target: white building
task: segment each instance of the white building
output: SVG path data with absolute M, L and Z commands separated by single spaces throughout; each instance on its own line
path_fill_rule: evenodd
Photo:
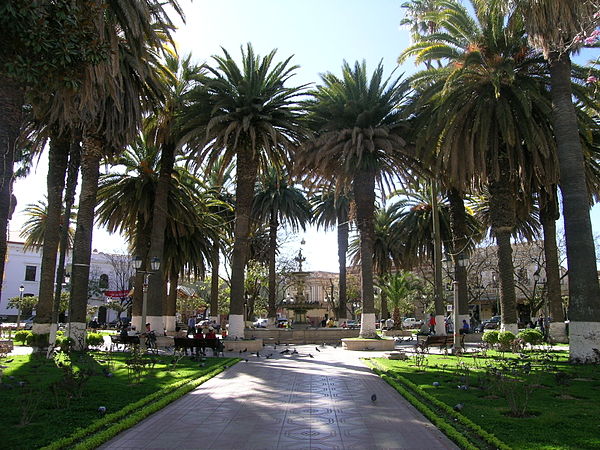
M 128 255 L 120 255 L 108 254 L 94 251 L 91 258 L 90 271 L 89 305 L 98 307 L 97 315 L 100 322 L 108 322 L 116 318 L 117 313 L 105 307 L 110 301 L 121 296 L 127 296 L 131 288 L 131 278 L 134 272 Z M 37 296 L 39 293 L 42 250 L 30 249 L 25 250 L 22 242 L 7 241 L 7 250 L 0 302 L 0 316 L 12 321 L 16 318 L 18 310 L 8 308 L 8 299 L 20 296 L 19 286 L 24 286 L 23 296 Z M 70 254 L 67 258 L 66 272 L 70 272 Z

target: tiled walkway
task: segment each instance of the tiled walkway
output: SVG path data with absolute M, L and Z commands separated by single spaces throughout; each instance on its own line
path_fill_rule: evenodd
M 359 360 L 359 356 L 375 356 L 373 352 L 364 354 L 326 347 L 317 352 L 314 346 L 298 346 L 298 355 L 280 355 L 280 351 L 287 347 L 266 347 L 259 359 L 255 355 L 247 356 L 248 362 L 242 361 L 106 444 L 101 448 L 186 449 L 374 449 L 379 448 L 418 449 L 456 449 L 454 445 L 394 390 L 378 377 L 370 372 Z M 377 400 L 371 401 L 372 394 L 376 394 Z M 263 356 L 274 354 L 269 360 Z

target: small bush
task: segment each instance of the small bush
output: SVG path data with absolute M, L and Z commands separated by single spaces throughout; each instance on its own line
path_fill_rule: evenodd
M 103 345 L 104 341 L 104 340 L 103 336 L 99 333 L 88 333 L 87 336 L 86 341 L 88 346 L 93 347 L 97 347 Z
M 32 335 L 32 332 L 28 330 L 20 330 L 15 333 L 14 337 L 14 341 L 16 342 L 20 342 L 22 344 L 26 343 L 27 341 L 28 336 Z
M 539 330 L 535 329 L 526 329 L 518 332 L 518 338 L 522 339 L 526 343 L 532 346 L 539 345 L 543 342 L 543 334 Z
M 482 337 L 482 340 L 488 344 L 492 346 L 498 344 L 499 335 L 499 331 L 495 330 L 485 331 Z
M 61 351 L 65 352 L 69 352 L 74 342 L 74 339 L 70 337 L 57 335 L 56 337 L 55 346 L 59 348 L 60 348 Z
M 516 337 L 512 332 L 508 331 L 503 331 L 498 334 L 498 342 L 500 346 L 500 349 L 510 349 L 513 342 L 516 338 Z
M 32 333 L 26 337 L 26 343 L 28 346 L 37 347 L 47 347 L 49 343 L 49 333 L 41 334 L 36 334 Z

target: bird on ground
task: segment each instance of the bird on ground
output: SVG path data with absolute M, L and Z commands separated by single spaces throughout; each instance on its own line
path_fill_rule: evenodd
M 321 352 L 321 350 L 317 347 L 315 347 L 315 349 L 317 352 Z
M 242 352 L 244 353 L 247 352 L 247 348 L 244 348 Z
M 5 363 L 10 363 L 14 361 L 14 358 L 10 359 L 8 359 L 3 362 Z
M 459 412 L 464 408 L 464 404 L 463 403 L 460 403 L 456 404 L 453 408 L 454 410 Z
M 272 353 L 268 355 L 267 354 L 266 359 L 270 359 L 273 355 Z
M 248 359 L 244 359 L 244 360 L 247 364 L 248 360 Z
M 256 353 L 257 358 L 260 358 L 260 354 L 258 350 Z
M 377 398 L 376 394 L 372 394 L 371 397 L 371 401 L 374 402 L 378 399 Z
M 286 350 L 281 351 L 280 354 L 286 354 L 290 352 L 290 350 L 288 349 L 284 349 Z
M 314 358 L 314 356 L 313 355 L 309 353 L 308 355 L 310 358 Z
M 274 349 L 278 348 L 277 347 L 277 344 L 274 344 Z
M 98 407 L 98 411 L 101 415 L 102 414 L 106 413 L 106 407 L 104 406 L 100 406 Z
M 298 354 L 297 348 L 296 350 L 295 348 L 292 352 L 293 355 Z

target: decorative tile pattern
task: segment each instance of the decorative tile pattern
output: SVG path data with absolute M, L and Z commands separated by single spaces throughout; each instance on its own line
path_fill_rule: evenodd
M 298 346 L 298 355 L 280 355 L 277 349 L 270 360 L 249 356 L 249 363 L 242 362 L 200 386 L 195 390 L 106 444 L 101 448 L 112 449 L 156 448 L 161 449 L 286 449 L 366 449 L 389 448 L 418 449 L 456 449 L 454 445 L 383 381 L 366 369 L 358 359 L 357 353 L 326 347 L 313 358 L 306 358 L 315 346 Z M 376 403 L 370 400 L 372 393 L 378 394 Z

